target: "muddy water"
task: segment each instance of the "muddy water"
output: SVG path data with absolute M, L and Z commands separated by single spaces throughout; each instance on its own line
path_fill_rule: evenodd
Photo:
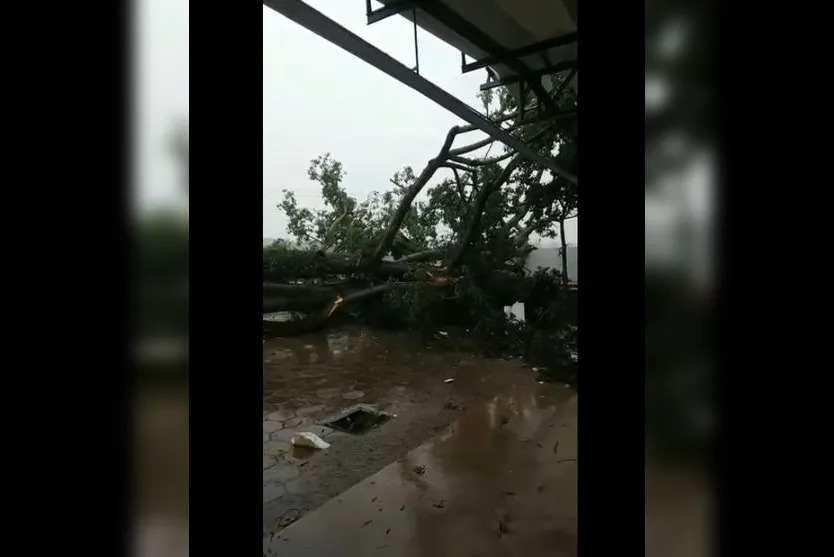
M 493 360 L 424 346 L 411 335 L 349 327 L 300 338 L 267 340 L 263 347 L 264 483 L 264 533 L 275 532 L 391 463 L 434 436 L 459 417 L 468 406 L 489 399 L 520 382 L 532 382 L 533 373 L 516 361 Z M 385 424 L 363 435 L 352 435 L 334 431 L 322 426 L 358 404 L 364 404 L 396 416 Z M 332 448 L 310 454 L 293 450 L 289 442 L 294 432 L 310 431 L 323 435 Z
M 492 399 L 472 404 L 453 425 L 398 460 L 321 506 L 302 520 L 273 535 L 264 538 L 264 554 L 359 557 L 366 555 L 406 557 L 451 557 L 461 555 L 539 557 L 575 557 L 577 542 L 577 460 L 576 395 L 568 388 L 525 380 Z

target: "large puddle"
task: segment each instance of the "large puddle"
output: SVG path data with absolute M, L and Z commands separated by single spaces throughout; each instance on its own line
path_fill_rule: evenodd
M 440 346 L 426 347 L 413 335 L 346 327 L 297 338 L 267 340 L 263 346 L 264 484 L 264 532 L 271 532 L 317 507 L 376 472 L 434 436 L 459 417 L 463 410 L 474 403 L 488 400 L 519 382 L 531 382 L 533 374 L 517 361 L 494 360 L 446 350 Z M 355 435 L 334 430 L 324 426 L 359 405 L 384 412 L 395 417 L 361 435 Z M 301 431 L 309 431 L 323 436 L 332 447 L 318 452 L 295 451 L 290 444 L 292 435 Z

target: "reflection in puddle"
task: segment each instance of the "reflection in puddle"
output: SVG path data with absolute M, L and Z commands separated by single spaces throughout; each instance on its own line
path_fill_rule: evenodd
M 447 431 L 408 452 L 400 459 L 340 495 L 304 519 L 283 530 L 284 538 L 279 542 L 267 540 L 264 547 L 281 554 L 408 557 L 457 557 L 465 547 L 470 555 L 493 557 L 511 555 L 575 557 L 576 553 L 577 519 L 576 446 L 576 395 L 569 388 L 556 385 L 538 385 L 531 380 L 518 382 L 503 395 L 472 403 Z
M 357 327 L 346 326 L 299 337 L 267 339 L 263 346 L 264 415 L 286 407 L 296 408 L 330 402 L 333 407 L 343 406 L 345 401 L 377 400 L 387 396 L 398 402 L 411 400 L 412 396 L 420 397 L 418 385 L 435 380 L 434 373 L 460 373 L 463 380 L 467 374 L 478 380 L 507 364 L 468 355 L 427 349 L 414 337 L 406 334 L 384 331 L 370 331 Z M 402 386 L 403 395 L 399 398 L 387 392 L 393 384 Z

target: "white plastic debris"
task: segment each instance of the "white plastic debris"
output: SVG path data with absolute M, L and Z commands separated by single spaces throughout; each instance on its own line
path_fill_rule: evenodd
M 442 338 L 447 338 L 449 334 L 448 332 L 440 330 L 439 330 L 435 332 L 435 335 Z
M 452 383 L 454 382 L 454 378 L 448 378 L 444 380 L 444 383 L 449 384 L 447 383 Z
M 539 370 L 539 368 L 537 367 L 532 367 L 531 370 L 533 372 L 538 372 Z
M 294 435 L 291 440 L 292 445 L 302 447 L 307 447 L 317 449 L 326 449 L 330 447 L 330 444 L 325 441 L 315 434 L 310 432 L 301 432 Z

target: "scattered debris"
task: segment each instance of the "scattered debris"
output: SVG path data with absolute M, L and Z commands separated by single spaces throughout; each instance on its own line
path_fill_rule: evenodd
M 448 378 L 444 380 L 444 383 L 448 384 L 451 383 L 452 383 L 456 380 L 453 378 Z
M 509 422 L 510 418 L 506 416 L 502 416 L 501 419 L 501 425 L 505 425 Z
M 305 461 L 301 463 L 300 463 L 298 467 L 301 468 L 309 464 L 309 461 Z
M 557 461 L 557 463 L 570 462 L 575 462 L 578 460 L 575 458 L 569 458 L 565 459 L 561 459 Z
M 402 505 L 399 510 L 402 511 L 405 509 L 405 505 Z
M 539 443 L 536 443 L 536 446 L 541 449 L 542 447 L 543 449 L 543 445 Z
M 543 485 L 539 485 L 537 489 L 538 492 L 541 493 L 544 491 L 544 487 Z
M 442 498 L 438 503 L 433 503 L 432 506 L 436 508 L 442 509 L 445 508 L 444 501 Z
M 277 522 L 277 528 L 283 528 L 291 524 L 296 521 L 301 517 L 302 513 L 301 509 L 297 508 L 290 508 L 282 514 L 279 518 Z
M 461 408 L 460 406 L 451 400 L 447 400 L 443 408 L 446 410 L 457 410 Z
M 292 446 L 305 447 L 316 449 L 328 449 L 331 445 L 312 432 L 301 432 L 294 435 L 291 440 Z
M 391 532 L 391 528 L 388 528 L 385 533 L 385 535 L 387 535 Z
M 371 500 L 371 502 L 375 502 L 376 501 L 378 497 L 373 497 Z
M 372 522 L 372 520 L 370 520 L 366 521 L 363 525 L 363 527 L 370 525 Z
M 508 517 L 504 516 L 499 517 L 497 522 L 498 528 L 498 536 L 499 538 L 508 533 L 509 533 Z
M 435 337 L 438 338 L 447 338 L 449 334 L 448 332 L 439 330 L 435 332 Z
M 535 373 L 539 372 L 539 368 L 537 367 L 532 367 L 531 370 L 533 372 L 537 372 Z
M 424 465 L 421 465 L 413 467 L 412 471 L 416 474 L 420 476 L 424 475 L 426 471 L 426 466 Z
M 557 453 L 559 444 L 559 441 L 556 441 L 554 445 L 553 450 L 554 454 Z M 552 428 L 552 423 L 551 426 Z
M 511 491 L 506 491 L 505 490 L 504 495 L 510 496 L 514 496 L 515 494 L 515 492 Z

